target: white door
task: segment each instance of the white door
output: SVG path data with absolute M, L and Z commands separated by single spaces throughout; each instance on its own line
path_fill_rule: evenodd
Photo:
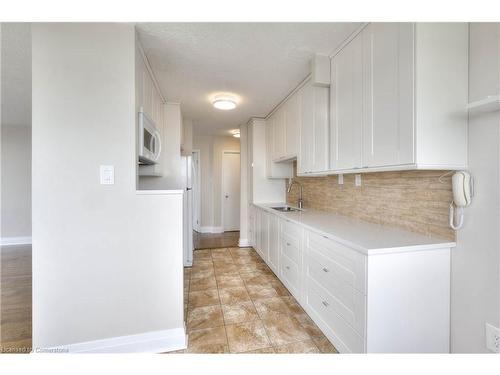
M 224 231 L 235 231 L 240 229 L 240 152 L 224 151 L 223 154 L 223 182 L 222 187 L 223 195 L 222 200 L 223 225 Z
M 361 167 L 361 151 L 362 137 L 361 139 L 363 104 L 362 79 L 362 39 L 358 34 L 348 45 L 332 58 L 331 63 L 330 110 L 331 137 L 330 146 L 331 151 L 330 160 L 330 168 L 337 170 Z
M 414 142 L 413 131 L 413 109 L 414 101 L 413 74 L 414 68 L 413 23 L 371 23 L 363 32 L 364 99 L 363 144 L 363 167 L 369 167 L 386 166 L 413 163 L 413 146 Z

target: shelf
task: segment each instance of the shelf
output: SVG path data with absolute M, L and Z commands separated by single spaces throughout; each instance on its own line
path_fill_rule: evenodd
M 467 105 L 467 109 L 472 113 L 478 113 L 500 111 L 500 95 L 493 95 L 477 101 L 471 102 Z

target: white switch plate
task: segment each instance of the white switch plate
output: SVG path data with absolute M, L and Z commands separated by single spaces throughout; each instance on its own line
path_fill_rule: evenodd
M 487 323 L 486 324 L 486 345 L 489 350 L 496 353 L 500 353 L 500 329 L 491 325 Z
M 361 186 L 361 174 L 355 174 L 355 186 L 359 186 L 357 187 Z
M 344 181 L 343 174 L 339 174 L 338 177 L 338 183 L 339 185 L 343 185 L 344 183 Z
M 112 165 L 101 165 L 100 168 L 100 184 L 105 185 L 113 185 L 114 183 L 114 166 Z

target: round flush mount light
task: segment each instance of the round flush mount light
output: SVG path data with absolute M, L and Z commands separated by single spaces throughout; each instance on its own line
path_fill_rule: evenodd
M 217 96 L 213 99 L 212 104 L 216 109 L 225 110 L 231 110 L 235 108 L 236 108 L 237 102 L 235 98 L 230 96 L 224 95 L 226 96 Z
M 233 137 L 238 138 L 240 138 L 240 130 L 238 129 L 231 131 Z

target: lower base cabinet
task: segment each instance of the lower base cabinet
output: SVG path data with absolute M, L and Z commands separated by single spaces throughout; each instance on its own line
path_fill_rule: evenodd
M 450 248 L 440 248 L 422 251 L 403 251 L 365 255 L 335 241 L 255 206 L 253 213 L 255 220 L 256 245 L 256 249 L 266 262 L 340 353 L 449 353 L 450 297 Z M 274 252 L 278 246 L 280 252 Z

